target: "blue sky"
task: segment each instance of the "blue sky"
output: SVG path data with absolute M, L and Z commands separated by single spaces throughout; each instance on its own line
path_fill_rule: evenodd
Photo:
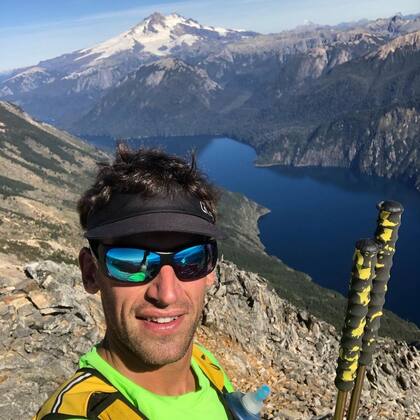
M 67 0 L 63 1 L 51 0 L 0 0 L 0 71 L 35 64 L 41 60 L 50 58 L 79 49 L 91 46 L 128 29 L 156 10 L 163 13 L 178 12 L 184 16 L 193 18 L 204 24 L 254 30 L 263 33 L 278 32 L 285 29 L 289 29 L 308 21 L 325 24 L 330 24 L 367 18 L 387 17 L 399 12 L 405 14 L 420 13 L 420 0 L 331 0 L 160 0 L 156 1 L 144 0 Z

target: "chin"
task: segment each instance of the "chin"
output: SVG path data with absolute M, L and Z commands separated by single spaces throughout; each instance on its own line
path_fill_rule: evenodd
M 185 356 L 191 348 L 195 332 L 195 330 L 192 326 L 186 329 L 183 328 L 175 334 L 165 335 L 157 335 L 145 331 L 141 334 L 137 331 L 126 331 L 125 337 L 120 337 L 121 344 L 126 347 L 128 351 L 132 353 L 139 362 L 148 366 L 162 366 L 168 364 L 177 362 Z
M 173 341 L 151 343 L 145 346 L 143 342 L 142 345 L 135 345 L 131 350 L 139 361 L 140 360 L 146 365 L 152 367 L 159 367 L 179 361 L 188 353 L 192 342 L 192 340 L 186 343 L 180 344 Z

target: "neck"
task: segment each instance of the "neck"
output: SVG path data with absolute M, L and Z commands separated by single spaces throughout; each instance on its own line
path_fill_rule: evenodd
M 180 360 L 163 366 L 147 366 L 143 363 L 133 354 L 124 353 L 110 344 L 106 337 L 97 350 L 100 356 L 124 376 L 143 388 L 158 395 L 167 396 L 176 396 L 195 391 L 198 387 L 198 383 L 191 367 L 192 347 L 192 342 L 187 352 Z

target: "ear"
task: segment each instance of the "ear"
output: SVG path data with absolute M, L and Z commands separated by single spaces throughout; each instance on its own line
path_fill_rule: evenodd
M 81 271 L 83 284 L 85 289 L 88 293 L 93 294 L 97 293 L 100 289 L 98 281 L 98 269 L 95 262 L 90 249 L 85 247 L 80 250 L 79 255 L 79 266 Z

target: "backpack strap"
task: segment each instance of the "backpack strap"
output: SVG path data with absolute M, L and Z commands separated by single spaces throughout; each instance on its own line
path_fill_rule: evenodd
M 115 390 L 111 393 L 96 393 L 90 398 L 87 410 L 89 419 L 91 418 L 101 420 L 127 419 L 138 420 L 149 420 L 149 418 L 132 404 L 127 398 L 110 383 L 107 378 L 95 369 L 89 368 L 81 368 L 79 371 L 89 372 L 94 376 L 106 383 Z
M 33 420 L 50 420 L 69 419 L 78 417 L 95 420 L 127 419 L 134 420 L 149 420 L 146 416 L 138 410 L 102 375 L 94 369 L 86 368 L 82 368 L 76 372 L 73 376 L 60 387 L 41 408 Z
M 235 418 L 228 406 L 225 399 L 224 394 L 228 392 L 225 385 L 225 376 L 223 370 L 208 357 L 204 352 L 199 345 L 195 344 L 193 346 L 193 357 L 196 361 L 200 368 L 208 379 L 212 388 L 216 391 L 218 398 L 220 402 L 223 406 L 225 410 L 228 420 L 234 420 Z
M 117 419 L 148 420 L 147 416 L 135 407 L 100 373 L 96 369 L 86 368 L 81 368 L 74 375 L 58 388 L 52 396 L 42 406 L 33 420 L 61 420 L 79 418 L 95 420 L 113 420 Z M 208 379 L 224 407 L 229 419 L 232 419 L 231 413 L 225 402 L 223 394 L 228 392 L 225 386 L 225 376 L 223 370 L 209 358 L 199 346 L 194 343 L 193 350 L 193 358 Z
M 222 369 L 209 358 L 200 347 L 199 345 L 195 344 L 193 346 L 193 351 L 192 355 L 195 360 L 199 366 L 214 388 L 223 393 L 227 392 L 225 385 L 225 377 Z
M 76 419 L 74 415 L 60 414 L 48 414 L 44 416 L 43 415 L 42 420 L 74 420 Z M 84 417 L 80 417 L 80 419 L 87 419 Z M 32 418 L 35 419 L 39 417 L 37 417 Z M 77 420 L 79 419 L 78 417 Z

